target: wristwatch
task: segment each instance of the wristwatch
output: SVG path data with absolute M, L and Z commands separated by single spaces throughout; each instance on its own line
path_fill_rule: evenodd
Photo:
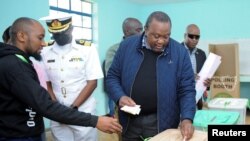
M 78 110 L 78 107 L 72 104 L 71 103 L 70 108 Z

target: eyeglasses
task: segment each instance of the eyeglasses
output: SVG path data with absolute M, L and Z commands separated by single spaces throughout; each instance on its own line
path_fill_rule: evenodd
M 194 39 L 199 40 L 200 36 L 201 35 L 188 34 L 187 34 L 190 39 Z

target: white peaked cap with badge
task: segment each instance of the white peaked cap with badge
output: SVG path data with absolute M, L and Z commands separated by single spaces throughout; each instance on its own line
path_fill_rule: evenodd
M 49 32 L 52 33 L 59 33 L 64 31 L 68 29 L 72 24 L 72 15 L 68 14 L 53 14 L 55 15 L 51 15 L 44 17 L 43 17 L 38 20 L 46 21 L 46 23 L 48 27 Z

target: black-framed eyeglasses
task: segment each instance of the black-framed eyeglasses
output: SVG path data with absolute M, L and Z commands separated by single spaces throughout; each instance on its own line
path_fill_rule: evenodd
M 201 35 L 188 34 L 187 34 L 190 39 L 194 39 L 199 40 L 200 36 Z

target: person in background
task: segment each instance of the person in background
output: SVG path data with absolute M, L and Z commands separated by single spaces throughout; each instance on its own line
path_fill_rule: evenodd
M 130 36 L 137 34 L 141 34 L 141 33 L 143 29 L 142 24 L 139 20 L 135 18 L 129 17 L 124 20 L 122 26 L 123 34 L 123 40 Z M 119 46 L 120 43 L 117 43 L 115 44 L 109 48 L 106 54 L 104 69 L 105 69 L 105 74 L 107 77 L 107 73 L 111 65 L 116 52 L 118 50 Z M 109 103 L 109 111 L 110 109 L 109 115 L 112 116 L 115 114 L 115 105 L 112 99 L 109 98 L 108 105 Z M 104 82 L 105 84 L 105 79 Z
M 4 43 L 8 43 L 10 38 L 10 33 L 9 33 L 11 26 L 10 26 L 6 28 L 2 35 L 2 39 Z
M 79 40 L 73 39 L 72 32 L 73 32 L 72 19 L 72 15 L 55 15 L 42 18 L 41 20 L 45 20 L 49 31 L 55 41 L 53 45 L 44 48 L 42 53 L 44 66 L 46 72 L 48 76 L 48 90 L 53 100 L 58 102 L 64 105 L 80 111 L 87 112 L 92 114 L 96 114 L 96 100 L 92 94 L 97 86 L 97 79 L 103 78 L 103 74 L 99 60 L 98 52 L 93 44 L 86 45 L 83 40 Z M 93 141 L 97 140 L 97 129 L 90 127 L 83 127 L 63 124 L 55 121 L 51 121 L 51 128 L 52 134 L 55 140 L 60 141 L 85 141 L 89 140 Z
M 202 67 L 206 60 L 206 55 L 204 51 L 196 47 L 199 41 L 200 37 L 200 30 L 198 26 L 194 24 L 191 24 L 186 27 L 186 31 L 184 35 L 184 42 L 182 42 L 182 46 L 183 44 L 187 50 L 188 50 L 192 66 L 193 71 L 195 75 L 195 79 L 198 80 L 199 78 L 198 74 L 202 68 Z M 197 109 L 200 110 L 201 110 L 203 106 L 203 102 L 202 98 L 198 101 L 197 105 Z M 211 79 L 207 78 L 204 82 L 204 85 L 207 87 L 209 87 L 211 83 Z M 204 96 L 206 96 L 206 92 L 205 91 Z
M 149 16 L 144 27 L 145 31 L 142 35 L 138 35 L 130 37 L 122 41 L 113 61 L 108 73 L 106 82 L 108 93 L 115 102 L 119 104 L 119 107 L 141 105 L 141 112 L 137 115 L 133 115 L 119 110 L 119 120 L 123 127 L 122 138 L 123 141 L 139 141 L 146 138 L 152 137 L 161 132 L 167 129 L 180 127 L 182 135 L 185 140 L 189 140 L 192 136 L 194 132 L 194 128 L 192 124 L 196 109 L 195 94 L 195 83 L 194 76 L 189 55 L 185 48 L 179 43 L 170 37 L 171 31 L 171 22 L 170 18 L 166 13 L 159 11 L 155 11 L 149 15 Z
M 8 44 L 0 43 L 0 80 L 0 141 L 41 141 L 44 130 L 43 116 L 50 119 L 66 124 L 78 125 L 79 126 L 95 127 L 106 133 L 121 132 L 122 128 L 116 119 L 102 116 L 98 117 L 88 113 L 80 112 L 75 109 L 67 107 L 51 99 L 48 93 L 39 83 L 38 77 L 29 58 L 31 56 L 36 57 L 40 53 L 42 48 L 45 44 L 44 40 L 45 30 L 39 22 L 33 19 L 25 17 L 22 17 L 15 20 L 11 27 L 10 34 L 10 41 Z

